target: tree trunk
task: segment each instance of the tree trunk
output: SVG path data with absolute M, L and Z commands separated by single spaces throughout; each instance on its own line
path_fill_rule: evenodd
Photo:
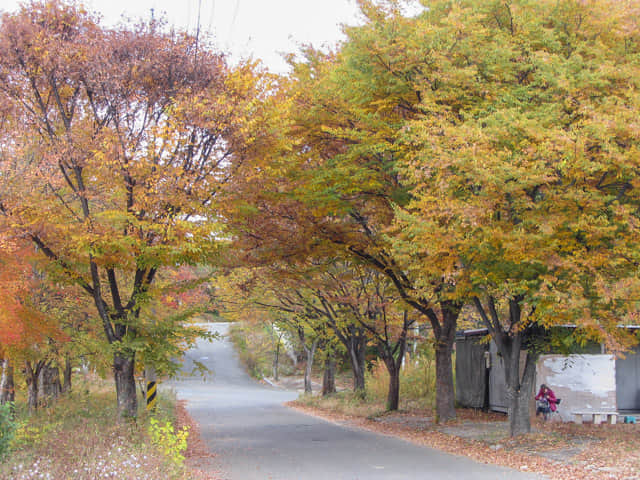
M 361 395 L 365 395 L 365 353 L 366 339 L 361 340 L 352 340 L 349 345 L 348 348 L 353 376 L 353 391 Z
M 365 330 L 355 325 L 350 325 L 345 328 L 338 328 L 335 321 L 330 321 L 330 326 L 338 339 L 344 346 L 348 353 L 353 376 L 353 391 L 363 397 L 365 396 L 365 363 L 366 347 L 368 338 Z
M 304 349 L 306 354 L 306 363 L 304 377 L 304 385 L 305 393 L 312 394 L 312 382 L 311 377 L 314 358 L 317 347 L 319 340 L 318 336 L 312 343 L 311 348 L 304 345 Z
M 511 357 L 517 357 L 517 359 L 512 358 L 504 360 L 511 360 L 512 368 L 517 368 L 515 375 L 513 372 L 508 375 L 507 393 L 510 436 L 513 437 L 531 432 L 531 410 L 530 412 L 531 398 L 534 393 L 534 389 L 536 356 L 527 352 L 522 379 L 520 379 L 520 351 L 511 351 Z
M 496 306 L 493 297 L 488 297 L 490 315 L 487 314 L 479 299 L 474 298 L 477 309 L 486 325 L 489 329 L 498 351 L 503 356 L 507 401 L 507 407 L 511 437 L 531 432 L 530 408 L 535 378 L 535 365 L 538 354 L 531 347 L 527 350 L 525 358 L 525 365 L 521 376 L 520 361 L 521 353 L 525 339 L 532 332 L 532 326 L 522 328 L 522 312 L 521 307 L 522 295 L 509 299 L 509 320 L 507 324 L 508 328 L 503 328 L 499 320 Z
M 388 338 L 385 341 L 378 344 L 378 351 L 380 356 L 383 360 L 389 376 L 389 380 L 386 407 L 387 411 L 393 411 L 398 410 L 399 406 L 400 382 L 400 375 L 407 346 L 407 338 L 408 330 L 411 324 L 408 318 L 408 314 L 405 310 L 404 317 L 403 329 L 396 343 L 390 342 Z
M 455 418 L 456 414 L 455 409 L 455 398 L 453 382 L 452 353 L 452 342 L 444 341 L 436 342 L 435 353 L 436 379 L 436 414 L 438 422 L 445 422 Z
M 13 366 L 10 360 L 8 358 L 3 361 L 2 378 L 0 384 L 0 404 L 10 403 L 15 401 L 15 394 L 14 379 Z
M 28 396 L 27 401 L 28 408 L 30 412 L 34 412 L 38 407 L 39 395 L 38 386 L 38 380 L 40 372 L 45 362 L 43 361 L 39 361 L 32 364 L 30 361 L 25 361 L 25 380 L 26 380 Z
M 273 377 L 276 382 L 279 380 L 279 367 L 280 347 L 281 343 L 279 338 L 277 342 L 274 354 L 273 369 Z
M 391 358 L 391 365 L 387 365 L 387 369 L 389 373 L 389 380 L 387 400 L 386 405 L 387 411 L 393 411 L 398 410 L 399 406 L 400 382 L 400 368 L 397 368 L 396 364 Z M 386 360 L 384 364 L 387 364 Z
M 322 389 L 322 396 L 326 396 L 331 394 L 336 393 L 335 376 L 335 366 L 336 368 L 335 360 L 331 357 L 331 353 L 330 351 L 325 359 L 324 366 L 324 371 Z
M 68 354 L 65 357 L 65 363 L 63 375 L 62 393 L 67 393 L 71 391 L 72 385 L 72 365 L 71 358 Z
M 530 433 L 531 429 L 530 410 L 530 398 L 532 393 L 527 392 L 526 389 L 518 392 L 509 399 L 508 413 L 510 432 L 510 436 L 513 437 L 524 434 Z
M 34 412 L 38 406 L 38 384 L 37 379 L 32 378 L 31 376 L 27 376 L 26 382 L 27 386 L 28 397 L 27 402 L 28 408 L 30 412 Z
M 137 415 L 137 404 L 136 387 L 134 374 L 135 370 L 135 353 L 127 355 L 120 353 L 115 353 L 113 366 L 116 388 L 118 412 L 121 418 L 135 418 Z
M 49 365 L 44 365 L 40 371 L 38 378 L 39 386 L 38 384 L 38 389 L 41 399 L 47 398 L 52 399 L 57 399 L 62 390 L 59 374 L 59 369 L 56 367 L 52 367 Z
M 459 302 L 448 300 L 440 301 L 441 321 L 434 309 L 428 308 L 423 311 L 429 319 L 432 326 L 435 339 L 436 388 L 436 422 L 445 422 L 455 418 L 455 399 L 452 360 L 452 354 L 458 317 L 462 306 Z
M 436 417 L 438 422 L 444 422 L 456 418 L 455 403 L 455 396 L 453 375 L 452 358 L 453 346 L 455 339 L 457 320 L 461 308 L 459 304 L 451 301 L 440 301 L 441 309 L 442 321 L 437 331 L 435 346 L 436 382 Z

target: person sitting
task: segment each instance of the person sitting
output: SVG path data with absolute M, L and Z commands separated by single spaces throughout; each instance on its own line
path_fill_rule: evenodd
M 544 384 L 542 384 L 538 393 L 535 398 L 537 406 L 536 411 L 536 416 L 542 413 L 544 420 L 547 420 L 549 414 L 557 410 L 557 405 L 559 401 L 552 390 Z

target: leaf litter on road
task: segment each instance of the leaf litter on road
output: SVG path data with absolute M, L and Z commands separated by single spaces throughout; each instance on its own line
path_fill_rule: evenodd
M 513 438 L 508 438 L 508 427 L 505 415 L 464 409 L 457 410 L 458 419 L 443 425 L 436 424 L 433 420 L 433 413 L 428 411 L 408 411 L 388 413 L 369 417 L 349 416 L 297 402 L 290 402 L 289 406 L 305 413 L 321 417 L 337 423 L 402 438 L 417 444 L 468 457 L 482 463 L 499 465 L 525 471 L 543 474 L 552 480 L 582 479 L 587 480 L 640 480 L 640 428 L 636 425 L 597 425 L 533 421 L 532 433 Z

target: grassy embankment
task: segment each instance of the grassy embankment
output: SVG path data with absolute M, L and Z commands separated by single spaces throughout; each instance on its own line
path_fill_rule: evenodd
M 176 426 L 176 400 L 168 395 L 161 395 L 156 413 L 153 417 L 143 411 L 136 421 L 118 422 L 115 410 L 115 396 L 112 383 L 97 379 L 89 383 L 77 381 L 72 392 L 29 415 L 23 408 L 24 403 L 18 398 L 15 421 L 17 428 L 9 445 L 10 451 L 0 463 L 0 478 L 21 480 L 34 479 L 70 480 L 121 479 L 181 479 L 208 478 L 192 471 L 183 464 L 183 456 L 186 445 L 182 427 Z

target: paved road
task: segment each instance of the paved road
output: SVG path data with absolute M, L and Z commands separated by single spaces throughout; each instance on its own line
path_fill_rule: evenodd
M 204 378 L 198 377 L 181 379 L 171 383 L 179 398 L 187 401 L 188 411 L 200 426 L 202 438 L 216 455 L 216 461 L 226 480 L 461 480 L 465 479 L 490 480 L 502 479 L 517 480 L 531 480 L 543 478 L 509 469 L 480 464 L 465 458 L 414 445 L 405 441 L 360 430 L 347 428 L 305 415 L 282 406 L 283 402 L 296 398 L 297 394 L 263 386 L 251 380 L 240 366 L 229 341 L 223 340 L 212 343 L 202 342 L 187 354 L 186 370 L 191 370 L 193 358 L 202 362 L 213 372 Z M 227 324 L 212 324 L 211 328 L 223 334 L 227 332 Z

